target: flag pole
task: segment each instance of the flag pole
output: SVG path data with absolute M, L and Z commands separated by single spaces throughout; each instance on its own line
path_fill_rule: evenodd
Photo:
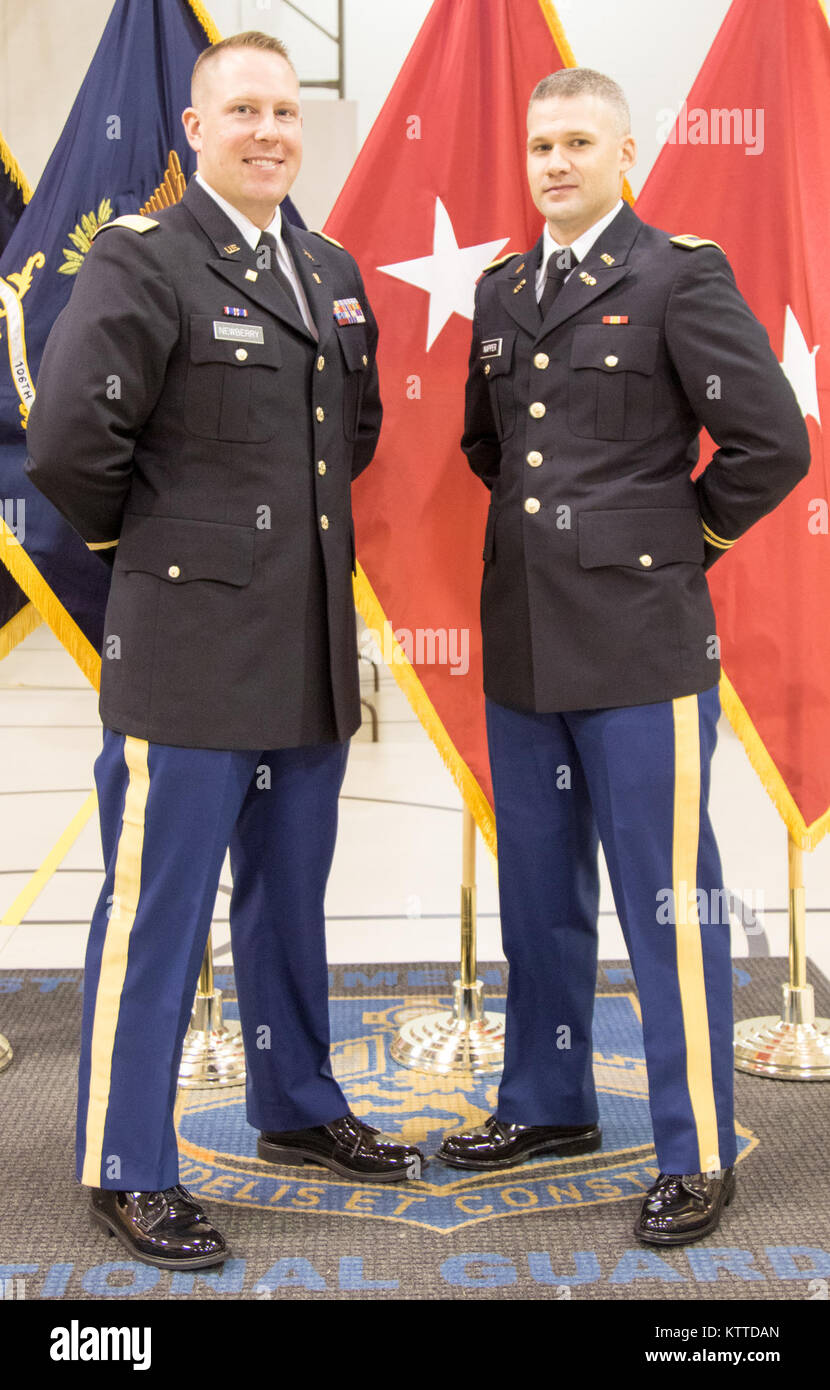
M 814 989 L 806 979 L 806 906 L 803 876 L 803 851 L 792 835 L 788 834 L 789 918 L 789 979 L 782 987 L 782 1016 L 759 1017 L 739 1022 L 735 1027 L 735 1065 L 737 1070 L 779 1079 L 802 1080 L 830 1080 L 830 1019 L 815 1017 Z
M 201 969 L 189 1028 L 185 1039 L 179 1072 L 178 1085 L 183 1088 L 204 1088 L 237 1086 L 245 1083 L 246 1077 L 244 1049 L 239 1022 L 224 1023 L 222 1013 L 222 991 L 215 988 L 214 979 L 212 938 L 209 934 Z
M 483 982 L 477 978 L 476 915 L 476 823 L 471 811 L 464 804 L 462 830 L 462 872 L 460 914 L 461 945 L 459 978 L 454 981 L 452 1010 L 421 1015 L 404 1023 L 390 1048 L 392 1058 L 405 1067 L 433 1074 L 460 1076 L 498 1072 L 502 1069 L 504 1046 L 504 1020 L 503 1015 L 485 1011 Z

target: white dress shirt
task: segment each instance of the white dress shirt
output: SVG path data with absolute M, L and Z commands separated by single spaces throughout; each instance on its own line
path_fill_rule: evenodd
M 280 268 L 286 275 L 294 291 L 300 311 L 307 328 L 316 337 L 316 331 L 305 294 L 294 265 L 282 238 L 282 224 L 281 207 L 277 205 L 274 218 L 265 231 L 274 236 L 277 244 L 277 256 Z M 198 171 L 195 176 L 200 185 L 222 209 L 234 224 L 253 250 L 257 248 L 262 232 L 247 216 L 216 192 Z
M 592 226 L 574 240 L 570 248 L 579 263 L 583 261 L 591 247 L 605 229 L 617 215 L 623 204 L 623 200 L 619 199 L 615 206 Z M 552 237 L 547 221 L 543 233 L 543 252 L 541 264 L 536 276 L 536 293 L 537 301 L 541 299 L 547 275 L 547 269 L 549 258 L 563 249 Z M 574 270 L 571 270 L 563 283 L 567 282 Z

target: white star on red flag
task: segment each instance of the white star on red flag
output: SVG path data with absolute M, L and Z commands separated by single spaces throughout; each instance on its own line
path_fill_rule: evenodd
M 818 346 L 809 349 L 800 324 L 789 303 L 786 308 L 783 350 L 781 365 L 793 389 L 804 417 L 812 416 L 821 425 L 818 399 L 815 358 L 818 351 Z
M 428 352 L 452 314 L 457 313 L 472 321 L 474 310 L 475 284 L 482 270 L 510 240 L 506 237 L 467 247 L 459 247 L 450 217 L 440 198 L 436 196 L 432 255 L 378 267 L 379 271 L 426 291 L 430 295 L 426 347 Z

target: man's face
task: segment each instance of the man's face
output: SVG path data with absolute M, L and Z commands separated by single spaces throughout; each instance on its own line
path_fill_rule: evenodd
M 302 153 L 302 121 L 297 78 L 289 63 L 278 54 L 258 49 L 227 49 L 204 67 L 198 76 L 193 106 L 184 111 L 182 118 L 189 144 L 198 152 L 198 170 L 213 189 L 263 229 L 271 221 L 277 204 L 286 196 L 299 170 Z
M 572 97 L 552 97 L 532 103 L 528 115 L 527 171 L 533 201 L 548 223 L 554 239 L 560 244 L 569 245 L 613 207 L 621 194 L 624 173 L 635 163 L 636 147 L 632 136 L 621 136 L 614 108 L 600 98 L 586 94 Z

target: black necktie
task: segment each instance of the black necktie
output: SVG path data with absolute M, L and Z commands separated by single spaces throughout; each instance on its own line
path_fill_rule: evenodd
M 566 278 L 572 269 L 578 264 L 578 260 L 571 248 L 562 248 L 552 253 L 548 260 L 546 279 L 541 298 L 539 302 L 542 318 L 544 318 L 562 287 Z
M 280 287 L 288 297 L 291 304 L 303 317 L 297 294 L 290 280 L 280 266 L 277 251 L 277 242 L 275 236 L 271 233 L 262 231 L 256 251 L 258 269 L 270 270 Z M 270 255 L 266 258 L 262 255 L 262 247 L 268 247 Z

